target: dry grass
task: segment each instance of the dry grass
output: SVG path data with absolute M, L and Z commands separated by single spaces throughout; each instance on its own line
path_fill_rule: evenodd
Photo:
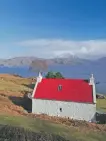
M 23 85 L 27 85 L 30 84 L 30 79 L 17 77 L 11 75 L 3 74 L 4 75 L 0 75 L 0 91 L 7 91 L 16 92 L 20 92 L 24 90 L 29 90 L 29 88 Z
M 17 99 L 21 100 L 21 99 L 24 95 L 24 91 L 32 91 L 31 89 L 26 86 L 30 84 L 31 84 L 31 79 L 29 79 L 18 77 L 12 75 L 4 74 L 0 74 L 0 112 L 5 113 L 17 115 L 22 115 L 24 110 L 21 106 L 15 105 L 10 98 L 11 97 L 17 97 Z

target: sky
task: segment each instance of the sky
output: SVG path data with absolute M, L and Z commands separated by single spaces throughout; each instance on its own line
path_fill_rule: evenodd
M 69 54 L 79 56 L 77 57 L 92 59 L 106 56 L 106 0 L 0 0 L 0 47 L 1 51 L 0 54 L 0 58 L 9 58 L 23 56 L 34 56 L 42 58 L 51 58 L 60 56 L 64 54 Z

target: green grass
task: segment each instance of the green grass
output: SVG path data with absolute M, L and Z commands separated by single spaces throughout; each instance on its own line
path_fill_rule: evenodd
M 99 110 L 103 112 L 106 112 L 106 99 L 97 99 L 97 110 Z
M 0 115 L 0 124 L 6 124 L 14 126 L 23 127 L 26 129 L 28 129 L 35 132 L 43 131 L 56 134 L 62 136 L 67 139 L 76 139 L 80 141 L 100 141 L 98 140 L 105 141 L 106 139 L 106 134 L 102 132 L 93 132 L 89 130 L 90 131 L 84 131 L 77 129 L 73 127 L 67 127 L 63 125 L 59 124 L 56 124 L 49 121 L 43 120 L 36 118 L 22 117 L 8 116 Z

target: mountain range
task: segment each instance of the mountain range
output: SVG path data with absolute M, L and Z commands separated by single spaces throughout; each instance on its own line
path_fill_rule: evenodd
M 33 63 L 31 62 L 35 60 L 38 61 L 38 64 L 40 60 L 46 61 L 48 65 L 49 64 L 70 64 L 68 65 L 76 64 L 89 63 L 93 61 L 85 59 L 84 59 L 76 57 L 77 56 L 66 54 L 68 55 L 64 54 L 66 55 L 59 56 L 51 59 L 47 59 L 34 57 L 18 57 L 7 59 L 0 59 L 0 66 L 7 66 L 9 67 L 20 66 L 18 67 L 23 66 L 30 66 L 31 63 Z

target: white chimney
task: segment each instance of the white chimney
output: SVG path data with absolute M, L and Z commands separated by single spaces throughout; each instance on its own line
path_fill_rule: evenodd
M 36 91 L 38 85 L 42 80 L 43 77 L 41 72 L 39 72 L 39 74 L 37 78 L 37 82 L 36 83 L 32 94 L 32 98 L 33 98 Z
M 37 82 L 41 82 L 43 77 L 41 72 L 39 72 L 39 74 L 37 78 Z
M 95 81 L 93 74 L 91 74 L 89 85 L 92 85 L 93 91 L 93 102 L 96 103 L 96 94 Z
M 93 74 L 91 74 L 90 81 L 90 83 L 88 84 L 92 85 L 96 82 L 94 82 L 95 80 Z

